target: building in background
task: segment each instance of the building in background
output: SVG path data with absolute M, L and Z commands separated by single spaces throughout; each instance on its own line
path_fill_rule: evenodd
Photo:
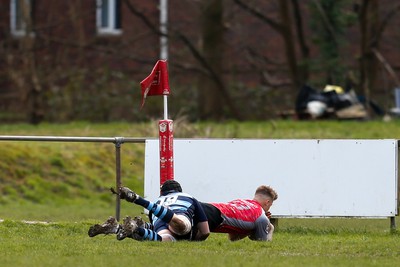
M 37 123 L 43 120 L 49 121 L 90 120 L 99 121 L 148 119 L 159 113 L 163 104 L 152 98 L 153 104 L 147 104 L 145 112 L 139 112 L 140 98 L 139 84 L 160 57 L 160 1 L 118 0 L 59 1 L 45 0 L 5 0 L 0 2 L 0 121 L 22 120 Z M 274 117 L 277 110 L 292 108 L 299 88 L 294 84 L 288 57 L 288 40 L 279 27 L 291 25 L 294 54 L 298 72 L 303 72 L 307 63 L 310 74 L 307 82 L 323 86 L 325 82 L 320 63 L 316 62 L 321 53 L 313 42 L 309 6 L 316 1 L 301 1 L 299 9 L 303 23 L 305 44 L 309 50 L 308 58 L 302 58 L 302 47 L 294 25 L 298 25 L 292 6 L 288 10 L 286 21 L 281 12 L 286 10 L 278 4 L 286 1 L 258 1 L 255 9 L 259 14 L 250 12 L 238 3 L 247 1 L 225 0 L 207 0 L 203 1 L 169 0 L 168 7 L 168 49 L 169 71 L 172 92 L 170 110 L 173 116 L 179 114 L 187 115 L 192 119 L 204 118 L 199 107 L 219 98 L 224 99 L 213 105 L 221 106 L 222 115 L 233 118 L 251 119 L 264 119 Z M 346 29 L 344 42 L 340 49 L 340 63 L 343 68 L 357 76 L 359 65 L 359 25 L 355 22 Z M 386 28 L 379 48 L 381 53 L 395 72 L 400 71 L 398 46 L 400 35 L 396 30 L 400 20 L 394 17 Z M 379 68 L 380 88 L 373 88 L 371 95 L 384 102 L 395 85 L 392 78 L 388 76 L 384 67 Z M 398 4 L 386 0 L 380 2 L 383 17 Z M 203 102 L 198 100 L 205 87 L 212 87 Z M 213 54 L 213 42 L 218 45 L 218 52 Z M 219 31 L 213 31 L 213 23 L 220 25 Z

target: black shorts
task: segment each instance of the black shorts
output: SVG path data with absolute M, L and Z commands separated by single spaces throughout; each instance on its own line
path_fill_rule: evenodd
M 215 229 L 223 222 L 223 218 L 221 217 L 221 213 L 219 209 L 212 205 L 208 203 L 206 203 L 200 202 L 201 205 L 207 217 L 209 226 L 210 232 L 214 232 Z

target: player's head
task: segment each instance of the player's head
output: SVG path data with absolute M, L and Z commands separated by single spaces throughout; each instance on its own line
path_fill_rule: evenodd
M 278 197 L 278 195 L 274 189 L 269 186 L 261 185 L 256 190 L 255 194 L 254 199 L 260 203 L 263 208 L 265 212 L 267 212 L 273 203 Z
M 260 185 L 256 190 L 255 194 L 257 195 L 259 194 L 267 196 L 271 198 L 271 200 L 275 201 L 278 197 L 278 195 L 275 190 L 271 187 L 270 186 Z
M 182 188 L 180 184 L 177 181 L 173 180 L 167 180 L 166 183 L 165 181 L 161 187 L 160 192 L 161 195 L 166 195 L 170 193 L 178 192 L 182 192 Z

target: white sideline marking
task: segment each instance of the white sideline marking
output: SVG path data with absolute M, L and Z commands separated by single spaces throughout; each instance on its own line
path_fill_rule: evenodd
M 27 224 L 42 224 L 46 225 L 48 224 L 52 224 L 52 222 L 36 221 L 31 221 L 21 220 L 23 221 L 19 221 Z M 0 223 L 4 222 L 4 220 L 2 219 L 0 219 Z

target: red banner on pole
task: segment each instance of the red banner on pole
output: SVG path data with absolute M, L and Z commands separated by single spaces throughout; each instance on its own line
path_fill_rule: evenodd
M 142 98 L 142 102 L 141 107 L 143 107 L 147 96 L 160 95 L 169 95 L 170 93 L 169 81 L 168 77 L 167 62 L 166 60 L 158 60 L 154 67 L 149 76 L 144 79 L 140 84 L 141 86 Z
M 173 120 L 159 120 L 159 135 L 160 167 L 160 185 L 162 185 L 165 181 L 174 179 L 174 175 L 173 152 Z

